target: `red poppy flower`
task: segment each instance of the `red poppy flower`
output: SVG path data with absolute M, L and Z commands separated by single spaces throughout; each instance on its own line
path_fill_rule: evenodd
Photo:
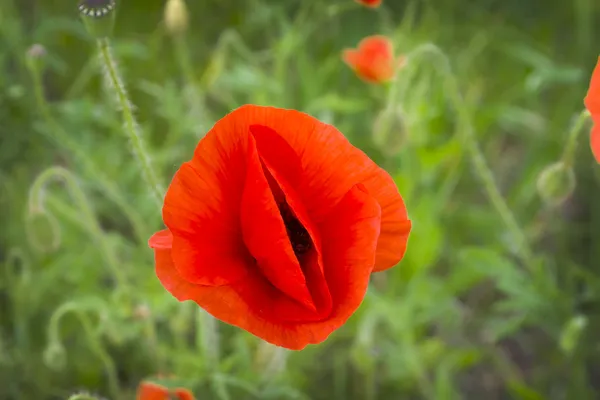
M 195 400 L 194 395 L 189 390 L 182 388 L 170 389 L 161 385 L 152 382 L 146 381 L 140 384 L 136 396 L 136 400 L 170 400 L 174 399 L 181 400 Z
M 590 140 L 592 151 L 597 162 L 600 163 L 600 58 L 599 56 L 597 64 L 592 74 L 589 88 L 584 101 L 585 105 L 591 116 L 594 123 L 591 133 Z
M 380 6 L 382 4 L 382 0 L 354 0 L 364 6 L 372 8 L 376 8 Z
M 156 273 L 165 288 L 181 301 L 192 300 L 218 319 L 241 328 L 275 345 L 298 350 L 323 341 L 349 318 L 362 302 L 371 273 L 393 267 L 403 258 L 411 226 L 403 201 L 391 177 L 354 146 L 335 128 L 299 111 L 248 105 L 236 109 L 217 123 L 199 143 L 191 161 L 184 163 L 176 174 L 167 192 L 163 209 L 163 219 L 168 229 L 156 233 L 148 243 L 155 251 Z
M 345 49 L 342 54 L 342 58 L 345 63 L 351 67 L 360 78 L 370 83 L 381 83 L 389 81 L 393 78 L 397 68 L 401 66 L 404 61 L 403 57 L 395 59 L 393 45 L 390 39 L 384 36 L 378 35 L 374 35 L 363 39 L 359 44 L 357 49 Z

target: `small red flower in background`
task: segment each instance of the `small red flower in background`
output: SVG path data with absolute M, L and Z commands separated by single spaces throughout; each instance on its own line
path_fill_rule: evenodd
M 363 39 L 358 45 L 357 49 L 347 49 L 343 51 L 342 56 L 343 61 L 353 69 L 360 78 L 370 83 L 383 83 L 392 80 L 397 69 L 401 66 L 404 61 L 402 57 L 395 59 L 393 45 L 390 39 L 381 35 L 375 35 Z
M 164 386 L 148 381 L 143 381 L 138 387 L 136 396 L 136 400 L 170 400 L 174 399 L 179 400 L 195 400 L 194 395 L 189 390 L 182 388 L 170 389 Z
M 411 226 L 404 203 L 392 178 L 345 138 L 337 129 L 301 112 L 270 107 L 248 105 L 236 109 L 218 122 L 199 143 L 191 161 L 184 163 L 176 174 L 166 194 L 163 210 L 163 219 L 168 229 L 156 233 L 148 243 L 155 251 L 156 273 L 163 286 L 180 301 L 192 300 L 218 319 L 241 328 L 273 344 L 295 350 L 323 341 L 355 312 L 364 298 L 371 273 L 391 268 L 403 258 Z
M 380 6 L 382 4 L 382 0 L 354 0 L 364 6 L 372 8 L 376 8 Z
M 593 126 L 590 138 L 591 148 L 594 156 L 597 162 L 600 163 L 600 58 L 599 56 L 597 64 L 592 74 L 589 88 L 586 96 L 584 102 L 587 109 L 591 115 L 593 122 Z

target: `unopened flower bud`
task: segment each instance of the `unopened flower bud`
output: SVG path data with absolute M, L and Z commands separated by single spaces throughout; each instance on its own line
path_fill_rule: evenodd
M 80 13 L 88 31 L 91 35 L 98 39 L 109 37 L 111 35 L 114 24 L 116 4 L 114 0 L 81 0 L 78 7 Z
M 387 156 L 395 156 L 402 148 L 406 140 L 407 136 L 404 113 L 400 107 L 388 107 L 382 110 L 375 120 L 373 128 L 372 136 L 374 144 Z
M 576 180 L 574 172 L 572 168 L 561 161 L 550 165 L 545 168 L 538 177 L 537 186 L 538 192 L 544 201 L 553 206 L 562 204 L 574 191 L 576 184 Z
M 34 44 L 29 48 L 27 52 L 27 56 L 31 58 L 38 59 L 43 58 L 47 53 L 45 47 L 39 44 Z
M 140 304 L 135 307 L 133 311 L 133 317 L 138 320 L 144 320 L 148 319 L 151 315 L 151 311 L 147 304 Z
M 46 49 L 42 45 L 38 44 L 34 44 L 27 50 L 26 55 L 26 61 L 28 66 L 32 71 L 36 73 L 40 73 L 43 69 L 45 58 L 47 54 Z
M 187 6 L 184 0 L 168 0 L 165 7 L 164 14 L 164 21 L 168 33 L 174 36 L 181 35 L 187 31 L 189 24 L 189 15 Z
M 60 371 L 64 369 L 66 365 L 67 361 L 67 357 L 65 348 L 59 343 L 50 343 L 43 353 L 43 359 L 46 366 L 50 369 L 54 371 Z

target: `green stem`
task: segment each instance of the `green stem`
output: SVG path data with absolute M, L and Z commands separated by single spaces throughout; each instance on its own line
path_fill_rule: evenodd
M 526 265 L 531 265 L 533 257 L 525 235 L 519 226 L 513 214 L 499 190 L 492 172 L 488 166 L 477 140 L 468 106 L 463 98 L 457 79 L 451 68 L 451 64 L 446 54 L 433 44 L 429 43 L 421 46 L 411 53 L 411 59 L 420 54 L 430 54 L 436 56 L 440 63 L 439 68 L 444 73 L 448 90 L 448 95 L 456 110 L 463 135 L 462 139 L 466 145 L 476 172 L 483 185 L 488 198 L 500 216 L 509 231 L 517 243 L 518 253 Z
M 576 120 L 568 134 L 567 139 L 567 143 L 564 150 L 562 157 L 562 161 L 566 167 L 571 167 L 574 161 L 574 157 L 578 141 L 578 136 L 590 116 L 589 112 L 587 110 L 583 110 L 579 115 Z
M 131 143 L 134 155 L 137 159 L 144 175 L 150 187 L 156 202 L 159 207 L 162 205 L 164 191 L 153 168 L 150 157 L 146 149 L 140 133 L 138 125 L 133 113 L 132 105 L 127 95 L 123 82 L 119 75 L 115 61 L 112 56 L 108 38 L 98 39 L 98 45 L 102 61 L 106 69 L 108 79 L 112 89 L 116 95 L 118 103 L 121 109 L 123 119 L 125 123 L 125 131 Z

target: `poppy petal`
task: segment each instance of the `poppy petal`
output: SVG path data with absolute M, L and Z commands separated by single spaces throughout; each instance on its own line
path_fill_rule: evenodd
M 584 100 L 585 105 L 587 109 L 594 118 L 600 118 L 600 57 L 598 57 L 598 61 L 596 65 L 592 74 L 588 91 L 586 96 Z
M 355 0 L 355 1 L 364 6 L 372 8 L 376 8 L 380 6 L 382 4 L 382 0 Z
M 169 390 L 165 387 L 151 382 L 146 381 L 139 384 L 136 396 L 136 400 L 169 400 Z
M 192 392 L 184 388 L 176 388 L 173 392 L 175 396 L 178 400 L 195 400 L 195 398 Z
M 376 164 L 364 153 L 353 145 L 334 127 L 299 111 L 249 105 L 238 108 L 230 114 L 238 121 L 249 121 L 253 124 L 270 128 L 293 149 L 301 164 L 301 178 L 293 179 L 290 183 L 294 188 L 311 221 L 318 224 L 324 219 L 351 188 L 358 183 L 363 183 L 367 189 L 378 201 L 382 210 L 382 222 L 375 271 L 387 269 L 397 264 L 403 257 L 411 227 L 404 202 L 391 176 Z M 281 171 L 292 177 L 296 176 L 298 167 L 286 167 L 282 159 L 273 156 L 274 151 L 267 151 L 269 140 L 262 140 L 273 137 L 263 133 L 256 135 L 258 147 L 265 162 L 273 165 L 276 171 Z
M 279 135 L 273 130 L 265 126 L 253 125 L 251 129 L 251 134 L 255 139 L 257 147 L 265 172 L 273 181 L 273 186 L 279 193 L 280 198 L 284 200 L 293 216 L 305 231 L 309 238 L 310 253 L 298 256 L 301 261 L 301 266 L 304 272 L 309 290 L 316 307 L 317 316 L 327 316 L 331 310 L 332 302 L 325 278 L 321 251 L 322 243 L 319 230 L 312 220 L 302 202 L 301 198 L 294 188 L 299 186 L 301 182 L 301 165 L 300 160 L 292 147 Z M 292 227 L 292 231 L 297 228 Z
M 155 249 L 157 274 L 165 287 L 179 299 L 192 299 L 211 314 L 227 323 L 240 327 L 274 344 L 298 351 L 308 345 L 322 342 L 336 329 L 343 325 L 358 307 L 363 300 L 375 259 L 375 254 L 379 232 L 381 210 L 376 200 L 360 185 L 356 185 L 346 193 L 319 227 L 325 246 L 323 250 L 323 259 L 327 268 L 325 272 L 334 305 L 329 316 L 321 321 L 294 324 L 289 322 L 277 322 L 265 307 L 274 289 L 263 279 L 252 274 L 242 281 L 229 286 L 214 287 L 189 284 L 180 277 L 177 270 L 169 260 L 169 250 Z
M 166 225 L 173 234 L 174 261 L 181 276 L 193 283 L 208 285 L 223 285 L 232 283 L 242 278 L 248 273 L 251 259 L 244 245 L 239 219 L 240 212 L 239 208 L 246 172 L 247 132 L 229 121 L 225 121 L 217 125 L 197 146 L 193 160 L 182 165 L 175 175 L 166 195 L 163 210 L 163 218 Z
M 170 231 L 164 230 L 155 234 L 152 238 L 161 237 L 161 246 L 150 246 L 154 249 L 155 263 L 155 268 L 158 278 L 167 291 L 180 301 L 190 300 L 186 294 L 197 286 L 183 279 L 175 267 L 172 256 L 172 243 L 173 237 Z M 152 244 L 153 239 L 150 240 Z
M 382 83 L 393 79 L 398 63 L 394 56 L 394 50 L 392 41 L 384 35 L 374 35 L 365 38 L 358 44 L 357 49 L 345 49 L 342 53 L 342 60 L 355 71 L 358 76 L 364 80 L 371 83 Z
M 306 307 L 314 311 L 315 307 L 302 270 L 293 249 L 283 220 L 261 163 L 254 138 L 249 135 L 249 150 L 246 180 L 242 197 L 241 214 L 241 222 L 244 241 L 262 274 L 277 288 Z

